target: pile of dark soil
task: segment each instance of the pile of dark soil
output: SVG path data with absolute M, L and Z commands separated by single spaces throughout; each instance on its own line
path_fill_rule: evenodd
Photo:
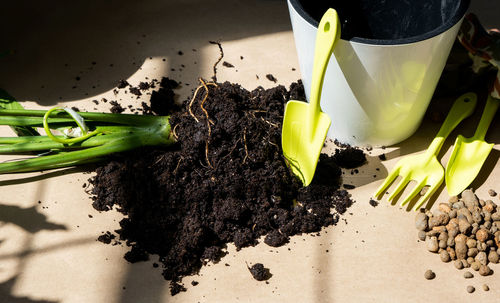
M 302 83 L 293 83 L 288 91 L 283 85 L 266 90 L 260 87 L 250 92 L 235 83 L 203 83 L 191 99 L 184 102 L 182 109 L 172 113 L 170 121 L 179 143 L 168 149 L 144 149 L 116 156 L 112 161 L 98 168 L 96 176 L 91 179 L 94 207 L 101 212 L 115 207 L 125 215 L 116 234 L 132 248 L 124 257 L 131 262 L 147 260 L 150 254 L 158 254 L 165 279 L 171 280 L 171 292 L 174 294 L 185 289 L 181 282 L 183 276 L 195 274 L 207 261 L 217 261 L 224 256 L 226 243 L 234 243 L 237 249 L 257 244 L 259 238 L 264 236 L 264 242 L 271 246 L 281 246 L 289 241 L 289 237 L 297 234 L 318 232 L 324 227 L 336 224 L 340 217 L 353 202 L 347 191 L 341 189 L 341 167 L 352 167 L 363 164 L 367 160 L 359 155 L 359 150 L 350 147 L 339 149 L 333 157 L 321 155 L 316 177 L 310 186 L 303 188 L 300 182 L 291 172 L 283 156 L 281 146 L 281 126 L 285 101 L 290 99 L 305 100 Z M 166 103 L 171 104 L 173 93 L 164 91 L 160 94 L 155 94 L 152 107 L 163 114 L 170 114 L 166 109 L 159 109 L 163 95 Z M 171 81 L 164 80 L 161 89 L 170 91 L 174 86 Z

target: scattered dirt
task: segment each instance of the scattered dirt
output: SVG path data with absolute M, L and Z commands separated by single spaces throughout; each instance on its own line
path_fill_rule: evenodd
M 111 112 L 114 113 L 123 113 L 121 112 L 125 111 L 125 107 L 124 109 L 117 101 L 110 101 L 110 103 L 112 106 L 110 109 Z
M 266 77 L 269 81 L 271 81 L 275 83 L 277 82 L 277 79 L 271 74 L 267 74 Z
M 154 114 L 161 115 L 167 115 L 172 112 L 180 110 L 179 106 L 175 103 L 175 94 L 173 90 L 179 86 L 178 82 L 177 82 L 166 77 L 163 77 L 160 83 L 160 89 L 156 90 L 151 93 L 150 104 L 150 109 Z M 146 109 L 146 114 L 148 110 Z
M 150 88 L 150 84 L 147 82 L 140 82 L 138 86 L 141 91 L 148 90 Z
M 226 61 L 225 61 L 221 64 L 225 67 L 230 68 L 234 68 L 234 65 Z
M 284 104 L 292 96 L 297 100 L 305 100 L 302 84 L 292 84 L 289 91 L 281 85 L 267 90 L 260 87 L 250 92 L 236 84 L 203 82 L 194 97 L 184 102 L 182 110 L 171 107 L 175 81 L 164 78 L 159 88 L 164 91 L 151 96 L 153 112 L 165 115 L 172 114 L 170 121 L 179 143 L 167 149 L 143 149 L 115 156 L 111 161 L 97 168 L 95 177 L 91 178 L 93 205 L 98 211 L 106 211 L 115 207 L 125 215 L 116 233 L 131 249 L 124 257 L 131 262 L 147 260 L 149 255 L 158 255 L 165 279 L 171 280 L 171 291 L 173 295 L 185 289 L 181 282 L 182 277 L 197 273 L 202 266 L 210 261 L 216 262 L 226 254 L 226 243 L 234 243 L 237 249 L 257 244 L 260 237 L 265 236 L 264 242 L 271 246 L 280 246 L 288 242 L 290 236 L 303 233 L 317 233 L 324 227 L 336 224 L 341 216 L 353 203 L 347 191 L 341 189 L 341 167 L 353 166 L 352 159 L 345 154 L 359 154 L 348 148 L 337 151 L 335 158 L 321 154 L 315 178 L 309 187 L 304 188 L 288 167 L 281 150 L 281 126 Z
M 115 239 L 115 235 L 111 234 L 109 231 L 103 234 L 98 237 L 98 241 L 99 241 L 106 244 L 110 244 L 113 239 Z
M 139 87 L 134 87 L 130 86 L 129 89 L 130 93 L 136 95 L 136 96 L 140 96 L 142 95 L 141 91 Z
M 343 150 L 337 149 L 333 157 L 336 162 L 343 168 L 347 168 L 349 169 L 358 167 L 366 163 L 366 157 L 364 153 L 361 149 L 354 147 L 346 146 Z
M 250 267 L 248 267 L 248 268 L 254 279 L 258 281 L 264 281 L 269 279 L 272 275 L 269 270 L 269 269 L 264 267 L 264 265 L 260 263 L 257 263 Z
M 123 80 L 120 80 L 117 86 L 120 89 L 122 89 L 130 85 L 127 81 L 122 79 Z

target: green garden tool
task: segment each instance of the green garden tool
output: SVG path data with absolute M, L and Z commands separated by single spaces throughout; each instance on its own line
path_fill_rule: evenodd
M 457 137 L 450 159 L 447 165 L 445 177 L 447 189 L 450 196 L 454 196 L 459 194 L 471 184 L 478 174 L 492 149 L 494 144 L 487 143 L 484 139 L 490 124 L 500 104 L 500 100 L 489 96 L 480 121 L 477 129 L 473 137 L 469 138 L 464 138 L 461 134 Z
M 493 80 L 493 84 L 477 129 L 473 137 L 467 139 L 462 136 L 458 136 L 456 142 L 446 169 L 445 179 L 449 195 L 453 196 L 457 195 L 467 188 L 477 176 L 493 147 L 493 144 L 486 143 L 484 139 L 489 126 L 500 104 L 500 64 L 500 33 L 493 31 L 487 31 L 480 23 L 477 17 L 473 14 L 468 14 L 464 19 L 462 26 L 458 34 L 458 39 L 473 58 L 473 71 L 478 72 L 486 71 L 490 69 L 496 69 L 497 75 Z
M 402 201 L 401 206 L 405 205 L 410 201 L 421 191 L 424 186 L 430 186 L 426 193 L 415 205 L 414 209 L 418 210 L 423 204 L 438 188 L 442 184 L 444 177 L 444 169 L 441 164 L 436 158 L 444 142 L 453 129 L 464 119 L 472 114 L 477 102 L 477 96 L 473 93 L 466 93 L 458 98 L 453 105 L 438 133 L 431 143 L 425 153 L 421 154 L 408 156 L 400 160 L 395 167 L 376 191 L 375 197 L 380 196 L 398 175 L 403 177 L 387 200 L 392 201 L 398 193 L 400 193 L 410 180 L 415 180 L 417 184 L 406 198 Z
M 313 178 L 320 153 L 324 143 L 331 121 L 327 114 L 323 113 L 320 108 L 320 100 L 325 71 L 335 45 L 340 38 L 340 24 L 337 12 L 333 9 L 328 9 L 321 19 L 317 30 L 310 99 L 309 103 L 293 100 L 288 102 L 285 109 L 282 131 L 282 146 L 284 154 L 290 165 L 294 174 L 300 178 L 305 186 L 309 185 Z

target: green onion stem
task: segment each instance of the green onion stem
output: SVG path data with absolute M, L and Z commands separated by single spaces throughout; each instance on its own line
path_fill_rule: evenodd
M 17 154 L 50 150 L 56 154 L 53 154 L 9 162 L 0 163 L 0 174 L 36 171 L 79 165 L 99 161 L 114 153 L 123 152 L 143 146 L 166 146 L 175 142 L 170 126 L 168 116 L 146 116 L 119 114 L 97 113 L 88 113 L 78 112 L 78 118 L 84 118 L 80 123 L 75 123 L 75 119 L 67 113 L 54 109 L 47 111 L 15 109 L 0 110 L 0 125 L 44 127 L 48 136 L 0 137 L 0 154 Z M 81 122 L 90 128 L 88 132 L 79 137 L 69 139 L 65 136 L 54 136 L 50 129 L 64 129 L 82 126 Z M 50 116 L 50 128 L 47 120 Z

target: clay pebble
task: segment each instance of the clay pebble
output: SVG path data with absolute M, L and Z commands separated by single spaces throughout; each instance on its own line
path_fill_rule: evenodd
M 426 214 L 424 213 L 418 213 L 415 219 L 415 225 L 417 229 L 421 231 L 425 231 L 428 227 L 428 218 Z
M 475 271 L 479 271 L 479 270 L 481 266 L 481 264 L 479 262 L 475 261 L 473 263 L 472 261 L 471 268 Z
M 491 274 L 491 270 L 488 266 L 484 265 L 481 265 L 479 270 L 479 274 L 482 276 L 487 276 Z
M 431 252 L 437 252 L 439 249 L 439 247 L 437 239 L 435 236 L 433 236 L 426 239 L 427 249 Z
M 430 270 L 428 270 L 424 273 L 424 277 L 428 280 L 430 280 L 434 279 L 436 275 L 433 271 L 429 269 Z
M 418 230 L 418 238 L 423 241 L 425 239 L 426 248 L 431 252 L 438 253 L 442 262 L 453 262 L 456 269 L 470 268 L 482 276 L 494 274 L 488 263 L 500 263 L 500 211 L 497 211 L 497 204 L 491 200 L 478 198 L 472 189 L 467 189 L 458 197 L 451 197 L 447 203 L 440 203 L 433 211 L 421 209 L 415 218 L 415 225 Z M 473 277 L 472 273 L 467 271 L 463 277 Z
M 450 261 L 451 257 L 450 259 L 450 253 L 449 255 L 448 251 L 444 250 L 440 252 L 440 255 L 441 261 L 446 263 Z

